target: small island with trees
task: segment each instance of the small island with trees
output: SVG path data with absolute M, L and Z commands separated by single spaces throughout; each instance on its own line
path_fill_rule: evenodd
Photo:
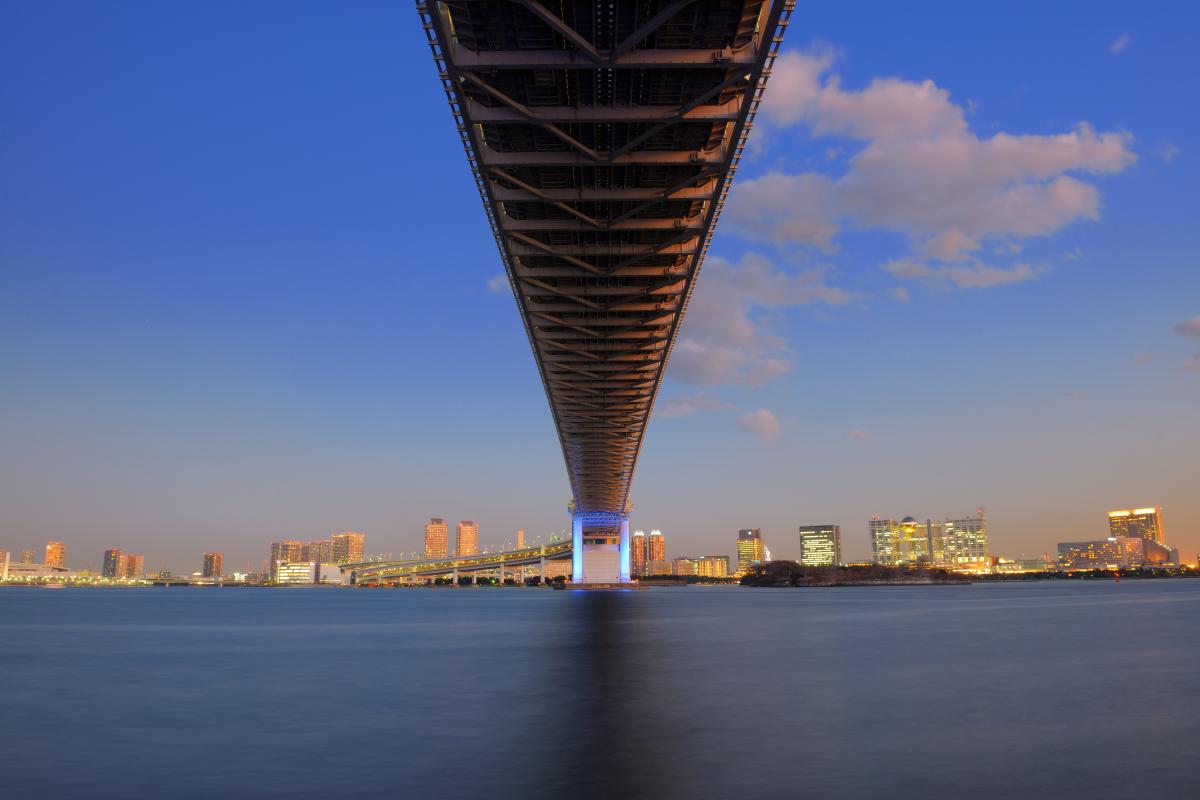
M 767 587 L 814 587 L 908 585 L 943 585 L 967 584 L 971 581 L 961 574 L 935 567 L 919 566 L 894 567 L 875 564 L 843 566 L 803 566 L 794 561 L 778 560 L 754 565 L 741 579 L 742 586 Z

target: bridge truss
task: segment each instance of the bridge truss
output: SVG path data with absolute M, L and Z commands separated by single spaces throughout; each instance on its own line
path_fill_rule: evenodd
M 418 0 L 417 8 L 529 338 L 559 434 L 577 511 L 627 515 L 631 482 L 648 421 L 683 316 L 749 132 L 795 0 Z

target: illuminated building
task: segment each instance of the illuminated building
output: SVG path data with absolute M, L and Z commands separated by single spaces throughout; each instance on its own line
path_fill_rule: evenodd
M 640 577 L 647 575 L 647 553 L 646 536 L 644 530 L 636 530 L 631 537 L 631 547 L 630 551 L 631 567 L 631 575 Z
M 320 564 L 316 562 L 295 562 L 282 564 L 278 566 L 275 582 L 279 584 L 293 585 L 324 584 L 341 584 L 341 572 L 335 564 Z
M 679 557 L 671 561 L 671 574 L 678 576 L 692 576 L 697 574 L 696 559 L 685 557 Z
M 475 555 L 479 552 L 478 541 L 478 526 L 476 522 L 468 520 L 458 522 L 456 529 L 455 552 L 456 557 Z
M 705 556 L 698 558 L 681 557 L 671 560 L 671 574 L 678 576 L 718 577 L 727 577 L 729 573 L 729 556 Z
M 11 557 L 9 551 L 0 549 L 0 581 L 7 580 L 8 576 Z
M 975 517 L 956 519 L 947 519 L 941 523 L 935 523 L 930 525 L 930 534 L 932 538 L 932 560 L 934 564 L 957 570 L 972 571 L 985 571 L 990 567 L 991 561 L 987 526 L 984 513 L 981 508 Z
M 309 542 L 306 547 L 306 551 L 304 560 L 324 564 L 329 564 L 336 563 L 333 554 L 332 541 L 328 539 L 324 540 L 314 540 Z
M 1057 548 L 1059 566 L 1065 569 L 1098 569 L 1127 568 L 1147 566 L 1163 566 L 1178 563 L 1178 552 L 1148 538 L 1132 537 L 1112 537 L 1102 540 L 1071 542 L 1059 542 Z
M 766 548 L 761 529 L 739 529 L 737 539 L 737 554 L 738 560 L 737 575 L 743 575 L 755 564 L 766 560 Z
M 523 529 L 518 529 L 516 536 L 516 549 L 520 550 L 525 548 L 525 533 Z
M 703 577 L 727 577 L 730 573 L 730 560 L 728 555 L 706 555 L 697 560 L 697 574 Z
M 931 562 L 931 545 L 933 522 L 919 523 L 912 516 L 907 516 L 898 522 L 893 519 L 872 518 L 869 523 L 873 557 L 876 563 L 892 566 Z
M 841 553 L 840 526 L 831 524 L 823 525 L 801 526 L 799 530 L 801 551 L 800 564 L 806 566 L 835 566 L 841 563 Z
M 25 564 L 35 564 L 35 555 L 33 550 L 22 550 L 21 554 L 20 563 Z
M 1108 511 L 1109 536 L 1114 538 L 1131 537 L 1138 537 L 1147 539 L 1161 544 L 1164 540 L 1162 520 L 1162 509 L 1158 507 Z
M 295 540 L 284 540 L 270 544 L 270 573 L 273 580 L 276 575 L 276 569 L 279 564 L 305 561 L 304 545 L 300 542 Z
M 140 578 L 144 570 L 144 556 L 140 554 L 130 554 L 119 554 L 117 562 L 116 573 L 113 577 L 125 579 L 135 579 Z
M 63 542 L 59 541 L 49 541 L 46 546 L 44 562 L 46 566 L 55 567 L 65 567 L 66 548 Z
M 646 566 L 649 574 L 667 574 L 669 570 L 669 565 L 666 559 L 665 548 L 665 540 L 661 530 L 653 529 L 646 540 Z
M 119 572 L 121 564 L 122 551 L 119 549 L 109 549 L 104 552 L 102 570 L 102 576 L 106 578 L 115 578 L 120 577 Z
M 424 556 L 427 559 L 444 558 L 448 557 L 448 527 L 443 518 L 431 518 L 429 523 L 425 524 L 424 549 Z
M 334 534 L 331 538 L 331 549 L 332 563 L 338 564 L 351 563 L 362 563 L 364 556 L 365 535 L 350 530 L 342 533 Z M 310 554 L 309 561 L 315 561 Z
M 219 552 L 206 552 L 203 557 L 203 563 L 202 576 L 205 578 L 220 578 L 223 574 L 223 554 Z

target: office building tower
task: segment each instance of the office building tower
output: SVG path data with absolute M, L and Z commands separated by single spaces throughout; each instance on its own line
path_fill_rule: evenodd
M 35 554 L 33 550 L 22 550 L 20 559 L 20 563 L 25 564 L 31 564 L 35 563 Z
M 115 578 L 134 579 L 141 577 L 144 570 L 144 556 L 140 554 L 130 554 L 121 554 L 118 559 Z
M 986 518 L 981 508 L 974 517 L 955 519 L 947 519 L 940 523 L 930 524 L 930 535 L 932 539 L 932 561 L 936 565 L 958 570 L 971 571 L 985 571 L 990 567 L 991 559 Z
M 1109 535 L 1114 538 L 1129 537 L 1139 537 L 1162 544 L 1164 540 L 1162 520 L 1162 509 L 1157 507 L 1108 511 Z
M 872 547 L 873 560 L 879 564 L 893 566 L 924 563 L 931 563 L 931 540 L 941 533 L 934 533 L 935 523 L 928 521 L 922 524 L 909 515 L 898 522 L 892 519 L 871 518 L 869 525 Z M 940 529 L 940 522 L 935 525 Z
M 0 549 L 0 581 L 7 580 L 8 577 L 11 558 L 9 551 Z
M 364 560 L 365 535 L 350 530 L 342 533 L 334 534 L 331 538 L 331 550 L 332 564 L 360 563 Z M 309 561 L 316 561 L 310 554 Z
M 425 525 L 424 548 L 424 555 L 426 559 L 446 558 L 448 554 L 448 526 L 443 518 L 433 518 Z
M 630 538 L 630 553 L 631 575 L 641 577 L 647 575 L 647 550 L 646 535 L 644 530 L 635 530 Z
M 320 564 L 331 564 L 336 563 L 333 554 L 332 542 L 329 538 L 324 540 L 314 540 L 309 542 L 307 546 L 304 561 L 312 562 Z
M 106 578 L 115 578 L 120 577 L 119 572 L 121 563 L 122 551 L 119 549 L 110 549 L 103 552 L 102 576 Z
M 738 562 L 737 575 L 743 575 L 755 564 L 760 563 L 766 560 L 766 548 L 761 529 L 739 529 L 737 537 L 737 552 Z
M 66 548 L 63 542 L 59 541 L 49 541 L 46 546 L 44 563 L 48 567 L 65 567 Z
M 219 552 L 206 552 L 203 557 L 202 577 L 207 578 L 218 579 L 223 576 L 223 554 Z
M 801 565 L 808 566 L 834 566 L 842 564 L 840 534 L 840 526 L 832 524 L 820 525 L 801 526 L 799 530 L 801 551 L 800 560 Z
M 271 578 L 276 578 L 277 569 L 280 564 L 302 562 L 306 560 L 305 546 L 297 540 L 283 540 L 271 543 L 270 548 L 270 557 L 269 566 Z
M 667 561 L 665 547 L 665 539 L 661 530 L 652 529 L 646 540 L 646 568 L 650 574 L 670 574 L 670 565 Z
M 478 526 L 476 522 L 469 520 L 459 521 L 456 530 L 455 556 L 460 557 L 478 554 Z
M 516 549 L 520 550 L 525 548 L 525 535 L 524 530 L 518 529 L 516 536 Z

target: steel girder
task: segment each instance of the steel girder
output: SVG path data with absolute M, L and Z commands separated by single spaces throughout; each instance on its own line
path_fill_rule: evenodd
M 648 421 L 672 348 L 795 0 L 420 0 L 417 7 L 543 380 L 564 453 L 577 511 L 628 513 L 630 485 Z

